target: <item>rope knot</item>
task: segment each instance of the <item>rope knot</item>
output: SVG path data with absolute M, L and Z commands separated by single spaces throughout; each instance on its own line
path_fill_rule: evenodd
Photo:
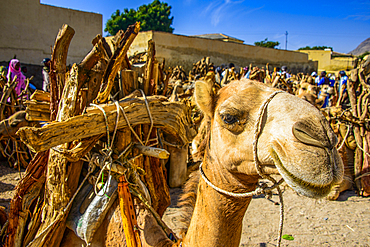
M 258 186 L 260 187 L 256 189 L 261 192 L 260 193 L 260 194 L 264 194 L 266 199 L 271 199 L 273 194 L 272 193 L 272 187 L 269 187 L 267 183 L 263 182 Z

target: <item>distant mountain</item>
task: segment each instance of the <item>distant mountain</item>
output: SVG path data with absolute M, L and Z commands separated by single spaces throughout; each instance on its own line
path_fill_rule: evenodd
M 368 51 L 370 52 L 370 38 L 367 39 L 361 43 L 353 50 L 349 52 L 349 54 L 356 55 L 360 55 Z

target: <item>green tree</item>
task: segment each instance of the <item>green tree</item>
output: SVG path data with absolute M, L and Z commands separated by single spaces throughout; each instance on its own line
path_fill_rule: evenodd
M 275 47 L 280 45 L 280 43 L 276 41 L 277 42 L 272 41 L 268 41 L 267 37 L 265 40 L 258 42 L 254 42 L 254 45 L 257 46 L 271 48 L 275 48 Z
M 311 47 L 309 46 L 305 46 L 307 47 L 302 47 L 297 50 L 322 50 L 329 49 L 333 51 L 333 48 L 332 47 L 322 46 L 315 46 Z
M 152 30 L 156 31 L 173 32 L 174 28 L 171 27 L 174 17 L 170 17 L 172 7 L 165 3 L 158 0 L 154 0 L 153 2 L 147 5 L 140 6 L 137 10 L 125 8 L 122 13 L 118 10 L 112 14 L 110 19 L 107 22 L 104 31 L 109 33 L 110 35 L 114 35 L 120 30 L 126 30 L 128 26 L 133 24 L 137 21 L 140 21 L 141 25 L 141 30 L 144 31 Z

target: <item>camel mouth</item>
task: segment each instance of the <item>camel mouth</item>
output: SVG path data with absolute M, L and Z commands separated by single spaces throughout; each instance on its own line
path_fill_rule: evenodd
M 312 198 L 321 198 L 326 196 L 329 194 L 334 183 L 334 178 L 330 183 L 322 184 L 313 183 L 304 179 L 300 178 L 289 171 L 284 165 L 277 152 L 271 147 L 271 155 L 274 161 L 275 166 L 280 174 L 288 185 L 297 192 L 305 196 Z

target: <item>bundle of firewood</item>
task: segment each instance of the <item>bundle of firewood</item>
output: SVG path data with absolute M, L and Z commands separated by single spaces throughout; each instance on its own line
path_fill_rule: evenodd
M 185 71 L 182 67 L 182 66 L 179 65 L 177 66 L 176 67 L 172 69 L 172 73 L 170 77 L 171 81 L 175 81 L 180 80 L 183 82 L 186 82 L 188 79 Z
M 66 25 L 60 30 L 53 49 L 51 61 L 51 93 L 36 91 L 25 104 L 27 108 L 25 112 L 25 119 L 30 122 L 42 122 L 44 126 L 19 128 L 17 135 L 36 154 L 29 164 L 25 175 L 17 187 L 15 196 L 11 203 L 6 241 L 7 246 L 59 246 L 66 227 L 66 219 L 77 194 L 84 183 L 91 183 L 96 191 L 106 187 L 107 179 L 104 173 L 117 180 L 119 185 L 127 180 L 131 184 L 138 183 L 138 193 L 143 192 L 140 188 L 145 187 L 151 198 L 151 209 L 161 216 L 170 203 L 165 164 L 168 158 L 167 148 L 185 148 L 196 134 L 191 122 L 189 106 L 180 102 L 169 102 L 166 97 L 160 95 L 166 92 L 169 76 L 155 57 L 155 44 L 150 39 L 147 50 L 144 76 L 140 78 L 137 72 L 131 69 L 131 64 L 126 54 L 140 28 L 140 24 L 136 23 L 123 32 L 118 32 L 109 45 L 103 37 L 99 35 L 92 42 L 94 47 L 79 64 L 74 64 L 69 71 L 66 65 L 66 59 L 69 45 L 74 34 L 74 30 Z
M 370 124 L 369 126 L 370 118 L 369 109 L 370 87 L 369 83 L 370 75 L 370 56 L 367 56 L 363 61 L 358 64 L 357 68 L 351 70 L 347 86 L 348 94 L 351 106 L 351 111 L 353 118 L 357 120 L 357 123 L 351 122 L 351 124 L 357 146 L 355 150 L 354 177 L 354 181 L 360 195 L 366 196 L 370 196 Z
M 214 70 L 214 64 L 210 62 L 210 57 L 204 57 L 199 61 L 194 64 L 190 72 L 189 73 L 189 81 L 194 81 L 196 78 L 205 77 L 210 70 Z
M 29 84 L 32 77 L 26 79 L 26 87 L 18 96 L 14 90 L 18 82 L 14 79 L 13 81 L 8 81 L 5 74 L 1 74 L 0 77 L 0 151 L 3 158 L 7 159 L 9 166 L 18 168 L 23 167 L 23 168 L 27 167 L 28 162 L 32 154 L 29 150 L 15 135 L 16 130 L 19 128 L 30 124 L 25 119 L 24 108 L 25 110 L 25 99 L 31 95 L 31 91 L 29 88 Z

